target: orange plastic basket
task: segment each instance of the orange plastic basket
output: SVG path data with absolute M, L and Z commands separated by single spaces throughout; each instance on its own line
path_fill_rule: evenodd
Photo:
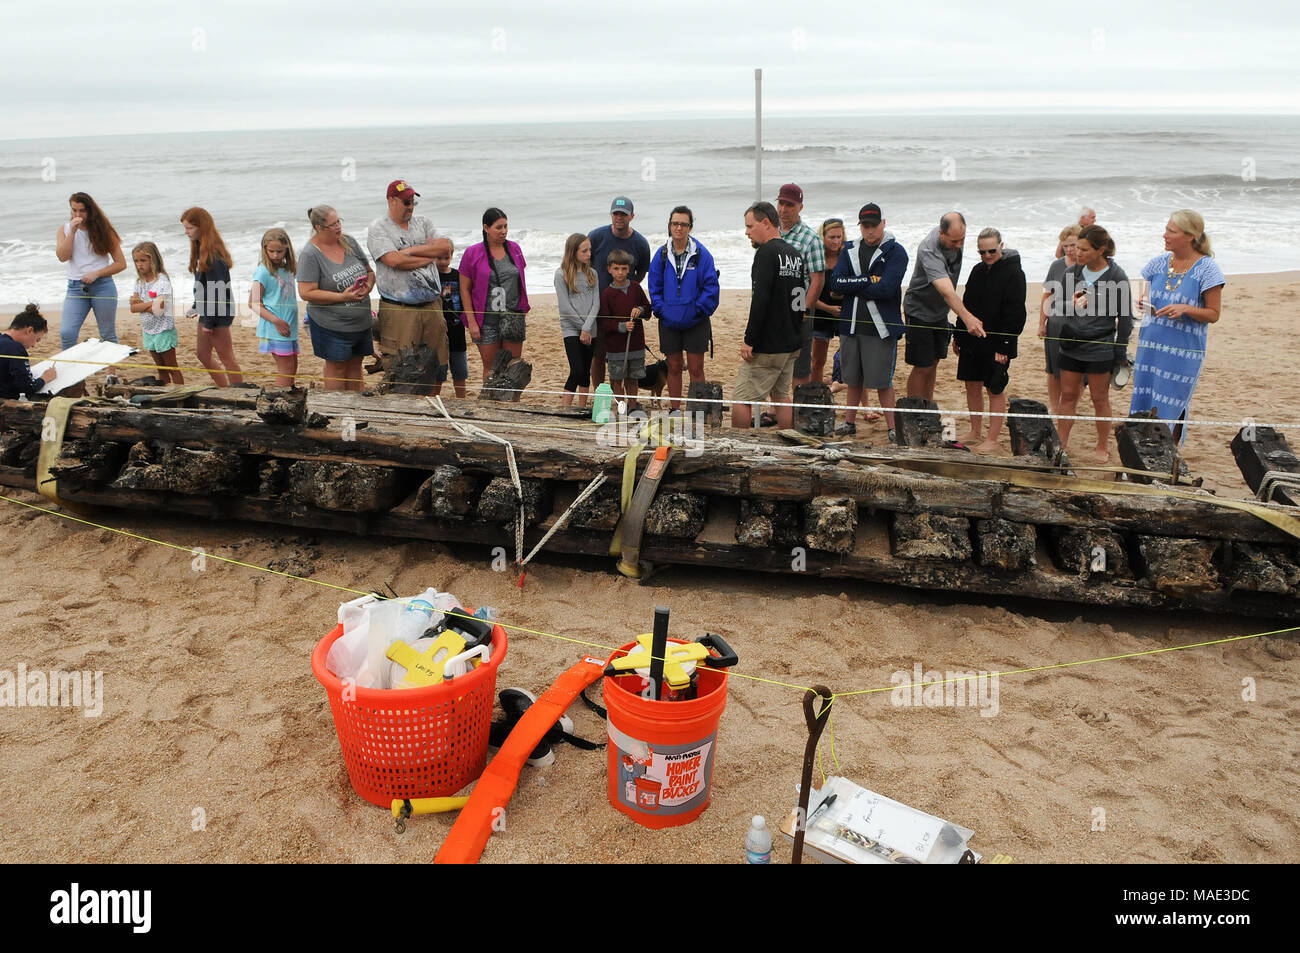
M 452 681 L 424 688 L 383 690 L 346 686 L 350 697 L 343 699 L 345 684 L 325 667 L 330 646 L 344 634 L 340 624 L 319 642 L 311 657 L 312 672 L 326 690 L 349 779 L 358 796 L 387 809 L 395 798 L 452 796 L 481 775 L 485 767 L 494 700 L 497 670 L 507 654 L 506 632 L 499 624 L 493 628 L 491 660 Z

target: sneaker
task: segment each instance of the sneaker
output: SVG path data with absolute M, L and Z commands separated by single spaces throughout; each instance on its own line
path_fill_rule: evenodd
M 837 425 L 834 430 L 834 436 L 851 436 L 856 435 L 857 431 L 856 423 L 848 421 L 844 421 Z
M 897 435 L 895 429 L 888 429 L 888 443 L 896 445 L 898 442 Z

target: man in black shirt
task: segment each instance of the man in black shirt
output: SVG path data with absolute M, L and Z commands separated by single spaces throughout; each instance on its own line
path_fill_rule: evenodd
M 788 404 L 794 367 L 801 345 L 801 328 L 806 307 L 805 284 L 806 264 L 800 252 L 780 237 L 777 211 L 770 202 L 757 202 L 745 212 L 746 235 L 757 250 L 751 270 L 752 298 L 741 353 L 742 359 L 732 397 L 732 428 L 748 428 L 753 420 L 750 403 L 768 400 Z M 790 428 L 794 411 L 788 406 L 777 406 L 776 415 L 779 427 Z

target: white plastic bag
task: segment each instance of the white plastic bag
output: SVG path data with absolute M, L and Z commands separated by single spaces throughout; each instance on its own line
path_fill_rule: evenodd
M 385 600 L 367 596 L 339 606 L 339 618 L 346 632 L 332 645 L 326 661 L 327 668 L 340 679 L 351 679 L 358 687 L 387 689 L 391 687 L 390 678 L 391 663 L 386 654 L 393 642 L 399 639 L 414 645 L 429 628 L 437 626 L 445 617 L 434 605 L 448 597 L 431 587 L 417 596 Z

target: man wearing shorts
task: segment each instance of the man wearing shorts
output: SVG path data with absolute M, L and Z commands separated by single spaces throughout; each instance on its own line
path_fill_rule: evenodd
M 397 359 L 399 348 L 416 346 L 423 341 L 437 354 L 439 379 L 445 380 L 449 354 L 446 322 L 442 314 L 442 285 L 438 266 L 434 260 L 445 240 L 437 240 L 435 228 L 428 219 L 413 213 L 419 194 L 406 181 L 398 179 L 389 184 L 387 191 L 388 212 L 370 224 L 367 234 L 367 246 L 376 266 L 376 285 L 380 299 L 374 335 L 383 354 L 382 363 L 386 369 Z M 432 390 L 436 395 L 441 389 L 440 383 Z
M 907 396 L 933 400 L 938 361 L 947 357 L 950 334 L 947 311 L 952 310 L 975 338 L 986 336 L 980 320 L 966 309 L 956 291 L 961 265 L 966 223 L 961 213 L 954 211 L 944 215 L 939 223 L 918 246 L 917 259 L 904 300 L 907 327 L 905 360 L 912 368 L 907 385 Z
M 780 237 L 778 213 L 771 203 L 757 202 L 745 212 L 746 235 L 757 250 L 751 270 L 752 292 L 749 316 L 740 353 L 742 359 L 732 397 L 732 428 L 748 428 L 752 421 L 751 402 L 771 401 L 788 404 L 775 408 L 779 427 L 790 428 L 794 414 L 789 404 L 792 377 L 801 342 L 801 329 L 805 314 L 806 265 L 799 251 Z
M 839 358 L 848 401 L 844 422 L 836 427 L 836 436 L 856 435 L 856 407 L 861 404 L 866 390 L 874 388 L 885 411 L 890 441 L 895 442 L 895 417 L 891 409 L 895 404 L 893 381 L 897 352 L 897 340 L 905 334 L 902 313 L 902 286 L 909 259 L 906 249 L 887 231 L 880 207 L 873 202 L 861 207 L 859 215 L 861 242 L 846 243 L 829 281 L 830 290 L 844 297 L 841 313 Z
M 812 359 L 813 313 L 821 292 L 825 276 L 825 258 L 824 245 L 818 233 L 801 221 L 800 214 L 803 208 L 803 191 L 797 184 L 789 183 L 780 187 L 776 205 L 779 215 L 779 237 L 799 251 L 805 261 L 807 272 L 804 301 L 806 318 L 801 325 L 801 344 L 793 374 L 793 382 L 796 387 L 811 380 Z

